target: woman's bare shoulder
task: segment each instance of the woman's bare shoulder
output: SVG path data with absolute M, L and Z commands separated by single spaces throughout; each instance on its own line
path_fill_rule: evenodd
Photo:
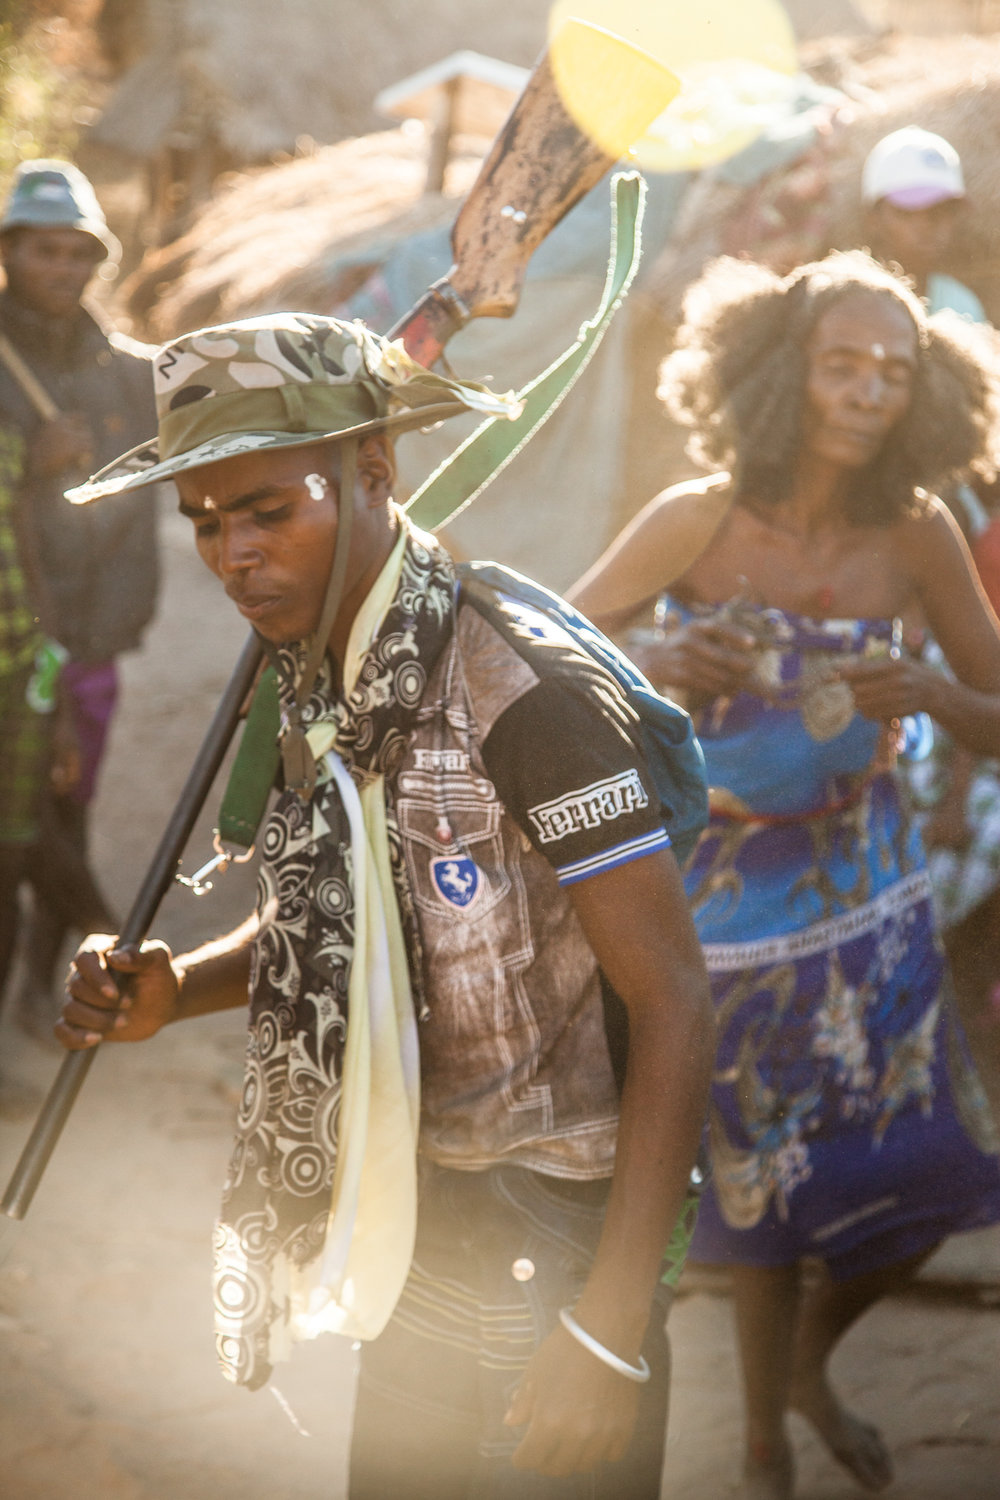
M 731 476 L 727 473 L 718 473 L 710 476 L 682 481 L 665 489 L 655 496 L 636 517 L 633 525 L 658 532 L 662 529 L 673 535 L 690 527 L 702 528 L 712 515 L 722 516 L 731 501 L 732 487 Z
M 645 604 L 686 571 L 710 541 L 728 509 L 731 480 L 728 473 L 685 481 L 661 492 L 636 515 L 582 579 L 569 590 L 567 596 L 596 619 L 624 616 Z
M 933 559 L 936 553 L 939 557 L 941 547 L 964 549 L 964 542 L 960 526 L 947 505 L 937 495 L 920 496 L 919 504 L 900 518 L 891 528 L 893 541 L 899 545 L 907 557 L 914 562 Z
M 680 510 L 692 509 L 703 503 L 707 497 L 724 495 L 731 491 L 732 477 L 728 472 L 723 471 L 706 476 L 687 479 L 665 488 L 654 497 L 647 508 L 671 507 Z
M 943 604 L 950 598 L 956 602 L 967 591 L 976 592 L 975 572 L 968 546 L 957 521 L 948 506 L 936 496 L 921 497 L 920 505 L 893 524 L 889 537 L 889 553 L 908 580 L 909 585 L 925 611 L 936 612 L 935 600 Z

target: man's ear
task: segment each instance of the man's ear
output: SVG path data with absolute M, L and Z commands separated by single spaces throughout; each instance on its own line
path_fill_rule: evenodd
M 384 433 L 373 433 L 364 438 L 359 447 L 357 457 L 357 476 L 365 492 L 367 504 L 373 509 L 383 505 L 393 496 L 396 477 L 396 468 L 391 440 Z

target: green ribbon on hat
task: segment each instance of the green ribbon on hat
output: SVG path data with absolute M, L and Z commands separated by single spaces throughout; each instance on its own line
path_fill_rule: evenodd
M 596 352 L 610 321 L 628 291 L 639 264 L 646 183 L 637 172 L 620 172 L 612 178 L 612 223 L 611 250 L 605 286 L 600 305 L 593 317 L 582 325 L 576 342 L 544 371 L 517 394 L 524 407 L 514 420 L 489 418 L 438 466 L 412 496 L 406 508 L 414 523 L 426 530 L 436 530 L 471 504 L 506 466 L 514 459 L 565 398 Z
M 427 530 L 438 528 L 473 501 L 518 454 L 567 395 L 595 353 L 611 319 L 630 287 L 639 263 L 646 184 L 638 173 L 617 173 L 612 180 L 612 233 L 609 266 L 600 305 L 593 317 L 581 326 L 576 343 L 519 393 L 523 408 L 518 418 L 490 417 L 445 460 L 413 495 L 406 510 L 413 522 Z M 276 696 L 272 682 L 267 688 L 268 706 L 259 708 L 257 693 L 220 808 L 219 836 L 226 843 L 248 848 L 253 842 L 273 786 L 278 762 Z

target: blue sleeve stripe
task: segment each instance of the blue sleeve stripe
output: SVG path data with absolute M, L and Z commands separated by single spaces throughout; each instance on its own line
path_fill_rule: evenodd
M 596 874 L 621 866 L 655 851 L 670 847 L 671 839 L 664 829 L 660 828 L 642 836 L 571 864 L 555 867 L 560 886 L 567 886 L 589 878 Z

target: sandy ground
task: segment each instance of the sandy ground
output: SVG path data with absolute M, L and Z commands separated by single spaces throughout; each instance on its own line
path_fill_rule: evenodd
M 276 1391 L 250 1395 L 227 1386 L 216 1369 L 210 1329 L 209 1238 L 228 1148 L 242 1053 L 241 1018 L 234 1014 L 177 1027 L 142 1047 L 107 1048 L 97 1059 L 26 1221 L 0 1222 L 0 1500 L 341 1500 L 354 1361 L 348 1345 L 330 1338 L 303 1349 L 275 1375 Z M 999 1500 L 1000 1477 L 1000 1235 L 992 1231 L 951 1243 L 924 1276 L 918 1295 L 883 1303 L 843 1345 L 837 1371 L 849 1400 L 882 1424 L 898 1465 L 890 1500 Z M 177 792 L 199 735 L 243 639 L 243 628 L 190 553 L 185 527 L 168 514 L 164 527 L 167 574 L 164 608 L 144 652 L 126 663 L 124 700 L 96 814 L 96 862 L 113 900 L 124 910 Z M 672 1315 L 676 1373 L 664 1495 L 670 1500 L 725 1500 L 734 1494 L 741 1414 L 728 1300 L 716 1285 L 693 1281 Z M 181 949 L 226 928 L 247 911 L 253 873 L 234 870 L 200 901 L 178 887 L 165 903 L 156 931 Z M 0 1027 L 4 1071 L 41 1099 L 59 1065 L 59 1055 L 18 1032 L 9 1016 Z M 859 1492 L 798 1426 L 801 1500 L 845 1500 Z M 32 1113 L 0 1098 L 0 1179 L 5 1182 L 27 1136 Z M 191 868 L 208 854 L 210 816 L 185 867 Z

